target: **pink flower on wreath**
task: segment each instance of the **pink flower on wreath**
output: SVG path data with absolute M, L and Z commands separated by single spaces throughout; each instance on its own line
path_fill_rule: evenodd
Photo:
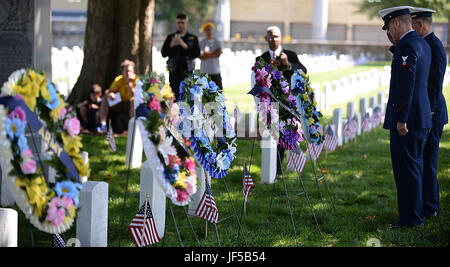
M 65 216 L 65 209 L 61 206 L 61 202 L 60 198 L 56 197 L 54 197 L 51 201 L 49 205 L 49 207 L 47 211 L 46 221 L 50 222 L 52 225 L 57 226 L 61 224 L 64 220 Z
M 152 85 L 160 82 L 155 78 L 153 78 L 151 82 Z
M 161 108 L 159 100 L 158 100 L 153 94 L 152 99 L 149 104 L 150 105 L 148 105 L 151 110 L 157 110 L 159 114 L 160 112 L 161 114 Z
M 194 173 L 195 173 L 195 162 L 193 161 L 189 158 L 187 158 L 184 162 L 185 167 L 187 168 L 189 172 Z
M 36 173 L 37 167 L 37 165 L 35 161 L 31 159 L 28 160 L 21 163 L 21 169 L 24 174 L 27 175 Z
M 59 119 L 62 120 L 65 116 L 67 112 L 67 109 L 64 107 L 63 106 L 60 110 Z
M 9 115 L 9 117 L 10 119 L 17 118 L 21 121 L 24 122 L 26 121 L 26 116 L 25 111 L 20 107 L 16 107 Z
M 23 150 L 21 153 L 22 158 L 27 159 L 31 159 L 32 157 L 32 150 L 28 148 L 28 149 Z
M 73 118 L 69 118 L 64 121 L 63 129 L 65 129 L 69 135 L 73 138 L 75 138 L 80 132 L 80 124 L 79 120 L 75 117 L 71 117 Z
M 177 192 L 177 201 L 181 203 L 182 202 L 183 202 L 188 198 L 188 194 L 184 191 L 180 189 L 177 188 L 176 190 Z
M 256 82 L 258 85 L 270 88 L 271 86 L 271 80 L 272 82 L 271 75 L 264 69 L 257 69 L 255 74 L 255 78 Z

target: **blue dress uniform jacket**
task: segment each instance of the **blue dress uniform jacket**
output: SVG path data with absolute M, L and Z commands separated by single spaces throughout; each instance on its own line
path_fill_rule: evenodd
M 438 215 L 440 213 L 439 190 L 437 175 L 437 170 L 439 150 L 439 145 L 443 130 L 443 126 L 448 123 L 448 119 L 446 103 L 442 90 L 443 81 L 447 65 L 447 57 L 443 45 L 433 32 L 424 37 L 424 40 L 430 45 L 432 56 L 429 78 L 428 79 L 428 93 L 431 109 L 433 113 L 433 125 L 427 139 L 423 154 L 424 167 L 423 172 L 423 215 L 426 217 L 431 216 L 434 214 Z
M 427 89 L 431 58 L 430 46 L 414 31 L 410 31 L 397 43 L 392 64 L 390 89 L 384 127 L 390 130 L 390 145 L 392 165 L 397 191 L 399 218 L 397 224 L 406 226 L 423 225 L 423 202 L 422 187 L 423 163 L 423 153 L 428 132 L 432 125 L 432 118 Z M 401 137 L 397 130 L 397 122 L 407 123 L 408 133 Z
M 384 129 L 397 130 L 397 122 L 407 123 L 408 129 L 424 129 L 431 128 L 432 122 L 431 110 L 428 98 L 427 87 L 431 58 L 431 54 L 429 46 L 414 30 L 407 34 L 397 43 L 391 67 L 391 80 L 389 94 L 389 99 L 387 105 L 384 125 Z
M 432 32 L 423 39 L 429 44 L 432 54 L 432 63 L 430 67 L 430 70 L 428 82 L 428 94 L 430 102 L 431 110 L 433 113 L 433 126 L 442 126 L 448 123 L 448 118 L 447 107 L 442 88 L 443 84 L 444 76 L 446 71 L 447 65 L 447 58 L 445 50 L 440 40 L 437 38 L 433 32 Z

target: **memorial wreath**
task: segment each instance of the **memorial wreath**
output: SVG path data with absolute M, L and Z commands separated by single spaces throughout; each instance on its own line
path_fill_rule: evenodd
M 259 103 L 258 107 L 261 118 L 274 139 L 277 140 L 281 147 L 287 150 L 293 150 L 298 146 L 298 142 L 304 142 L 300 118 L 296 115 L 297 103 L 295 96 L 291 91 L 289 83 L 280 71 L 276 69 L 273 65 L 266 63 L 263 59 L 259 59 L 252 68 L 255 75 L 255 85 L 249 93 L 259 98 Z M 282 107 L 275 108 L 273 104 L 277 104 Z
M 26 217 L 36 228 L 47 233 L 56 234 L 64 232 L 70 228 L 74 221 L 79 204 L 80 176 L 88 176 L 90 171 L 89 164 L 84 162 L 80 154 L 82 146 L 80 133 L 80 124 L 74 111 L 67 107 L 63 99 L 54 86 L 46 77 L 45 73 L 38 73 L 31 69 L 21 69 L 11 74 L 8 80 L 2 87 L 0 102 L 0 155 L 5 164 L 7 176 L 6 181 L 17 205 L 22 210 Z M 55 169 L 56 173 L 54 184 L 46 179 L 39 153 L 33 154 L 31 147 L 37 148 L 33 138 L 33 144 L 29 144 L 25 134 L 27 129 L 42 137 L 49 150 L 53 152 L 52 158 L 44 163 Z
M 236 135 L 231 126 L 225 104 L 225 97 L 218 90 L 218 86 L 205 74 L 201 74 L 197 69 L 193 73 L 180 83 L 180 98 L 183 102 L 179 102 L 182 121 L 179 126 L 184 135 L 188 136 L 198 161 L 213 178 L 222 178 L 226 176 L 235 157 L 236 147 L 235 141 Z
M 171 89 L 165 82 L 164 76 L 154 72 L 140 77 L 136 87 L 135 97 L 136 115 L 139 119 L 137 123 L 142 136 L 145 153 L 155 176 L 169 198 L 176 205 L 183 206 L 188 204 L 192 195 L 196 193 L 197 187 L 197 177 L 195 169 L 195 160 L 189 154 L 189 149 L 188 144 L 173 126 L 177 123 L 179 114 L 177 105 L 174 101 L 174 95 Z

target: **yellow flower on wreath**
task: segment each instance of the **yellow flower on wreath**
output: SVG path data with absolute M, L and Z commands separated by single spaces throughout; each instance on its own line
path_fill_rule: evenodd
M 60 134 L 63 141 L 63 147 L 67 154 L 71 157 L 74 164 L 78 171 L 80 176 L 89 176 L 90 172 L 90 170 L 89 163 L 84 163 L 84 162 L 80 154 L 80 151 L 83 146 L 81 142 L 81 137 L 77 135 L 74 139 L 68 134 L 64 132 Z
M 148 88 L 147 93 L 153 93 L 155 95 L 159 102 L 161 102 L 163 99 L 159 86 L 159 85 L 160 84 L 156 83 L 149 87 L 149 90 Z
M 43 209 L 53 196 L 54 192 L 48 195 L 48 188 L 45 181 L 45 178 L 41 176 L 38 177 L 31 180 L 27 178 L 21 179 L 17 177 L 15 182 L 16 186 L 21 187 L 25 187 L 25 189 L 30 205 L 34 205 L 38 216 L 41 218 Z
M 187 187 L 187 185 L 186 181 L 188 178 L 185 172 L 180 172 L 178 175 L 178 180 L 172 185 L 176 188 L 183 189 L 184 191 Z
M 163 98 L 168 99 L 174 98 L 175 96 L 172 91 L 171 87 L 167 84 L 165 84 L 163 90 Z
M 60 105 L 54 109 L 50 111 L 50 118 L 55 122 L 59 121 L 58 120 L 62 109 L 65 108 L 65 103 L 63 98 L 58 94 L 59 101 Z

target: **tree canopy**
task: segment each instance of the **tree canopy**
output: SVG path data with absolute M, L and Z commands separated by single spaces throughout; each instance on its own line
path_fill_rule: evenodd
M 446 0 L 359 0 L 361 1 L 357 4 L 359 9 L 357 13 L 364 13 L 368 14 L 372 18 L 378 16 L 378 11 L 387 8 L 397 6 L 404 6 L 402 5 L 421 7 L 433 9 L 437 11 L 438 16 L 446 17 L 449 16 L 450 10 L 450 1 Z

